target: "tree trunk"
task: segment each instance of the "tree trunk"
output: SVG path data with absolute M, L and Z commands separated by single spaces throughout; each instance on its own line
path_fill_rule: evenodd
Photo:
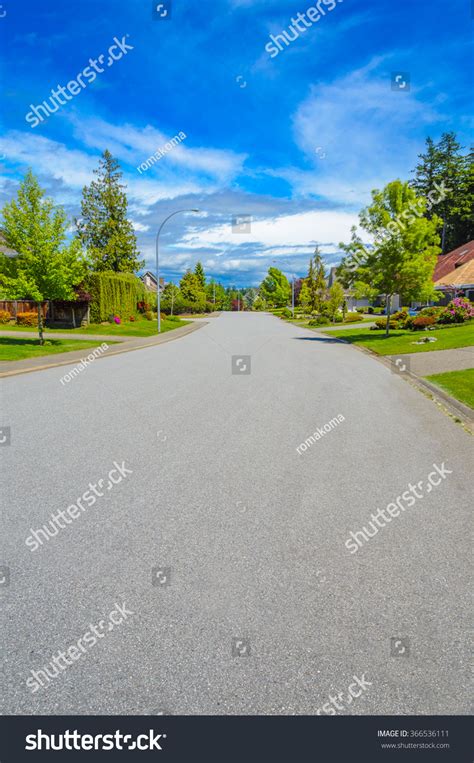
M 387 314 L 386 323 L 385 336 L 387 337 L 389 336 L 390 322 L 391 295 L 390 294 L 386 296 L 386 316 Z
M 43 325 L 42 306 L 41 302 L 37 302 L 38 327 L 39 339 L 39 344 L 44 346 Z

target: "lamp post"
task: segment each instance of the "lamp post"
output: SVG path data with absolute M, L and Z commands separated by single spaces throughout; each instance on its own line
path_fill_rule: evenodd
M 159 227 L 156 238 L 156 266 L 157 288 L 157 330 L 159 334 L 161 331 L 161 324 L 160 307 L 161 303 L 160 298 L 160 288 L 159 265 L 159 237 L 162 229 L 166 222 L 172 217 L 180 213 L 191 212 L 198 213 L 200 209 L 184 209 L 180 210 L 177 210 L 165 218 Z

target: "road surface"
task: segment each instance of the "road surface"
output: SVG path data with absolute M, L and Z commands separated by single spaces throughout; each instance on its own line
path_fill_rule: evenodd
M 1 448 L 4 497 L 1 561 L 10 568 L 10 583 L 0 574 L 4 655 L 2 713 L 65 714 L 314 714 L 468 714 L 469 510 L 472 505 L 472 439 L 461 427 L 394 372 L 353 347 L 285 323 L 267 314 L 223 314 L 192 334 L 160 346 L 96 361 L 65 386 L 58 381 L 69 368 L 57 368 L 2 380 L 2 423 L 11 427 L 11 444 Z M 431 475 L 434 465 L 448 470 L 435 486 L 366 539 L 355 551 L 348 541 L 376 512 Z M 56 534 L 36 546 L 28 537 L 54 516 Z M 123 476 L 107 479 L 116 462 Z

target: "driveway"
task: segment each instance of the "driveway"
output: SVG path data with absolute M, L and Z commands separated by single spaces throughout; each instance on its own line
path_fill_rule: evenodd
M 200 714 L 314 714 L 333 697 L 340 714 L 468 714 L 468 637 L 472 441 L 468 434 L 402 378 L 357 349 L 263 314 L 226 313 L 178 341 L 101 359 L 63 387 L 64 367 L 2 380 L 3 426 L 11 427 L 11 445 L 2 435 L 3 496 L 2 556 L 11 576 L 0 575 L 5 663 L 2 694 L 3 714 L 154 714 L 161 712 Z M 351 552 L 351 537 L 407 489 L 410 482 L 423 496 Z M 435 463 L 444 475 L 435 488 L 426 483 Z M 355 675 L 363 688 L 355 699 L 348 699 Z M 122 608 L 121 623 L 112 626 L 111 613 Z M 99 495 L 90 506 L 92 484 Z M 46 524 L 53 538 L 38 532 Z

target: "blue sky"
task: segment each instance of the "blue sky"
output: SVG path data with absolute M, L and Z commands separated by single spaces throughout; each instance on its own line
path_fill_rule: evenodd
M 176 216 L 162 233 L 162 264 L 165 277 L 176 279 L 200 258 L 208 274 L 234 285 L 258 284 L 274 260 L 288 274 L 304 275 L 314 246 L 318 242 L 329 266 L 340 260 L 339 241 L 348 241 L 359 210 L 370 199 L 370 190 L 398 177 L 408 179 L 427 135 L 437 139 L 444 130 L 455 130 L 464 146 L 473 141 L 469 105 L 472 95 L 471 0 L 405 0 L 397 3 L 392 0 L 319 0 L 319 20 L 301 24 L 295 40 L 272 57 L 265 48 L 271 37 L 289 28 L 295 16 L 318 4 L 304 0 L 172 0 L 171 18 L 153 20 L 151 0 L 81 0 L 80 4 L 66 0 L 5 0 L 0 6 L 0 25 L 2 96 L 0 205 L 12 197 L 25 170 L 31 167 L 51 196 L 72 216 L 79 215 L 82 185 L 90 182 L 101 152 L 107 147 L 120 161 L 128 191 L 129 207 L 142 256 L 153 269 L 155 231 L 163 218 L 175 209 L 200 207 L 202 214 Z M 72 80 L 112 45 L 115 37 L 134 47 L 35 128 L 25 118 L 31 107 L 50 97 L 51 90 Z M 143 173 L 136 168 L 181 130 L 187 138 Z M 250 234 L 232 232 L 231 218 L 244 214 L 252 217 Z M 393 72 L 409 72 L 410 90 L 391 90 Z

